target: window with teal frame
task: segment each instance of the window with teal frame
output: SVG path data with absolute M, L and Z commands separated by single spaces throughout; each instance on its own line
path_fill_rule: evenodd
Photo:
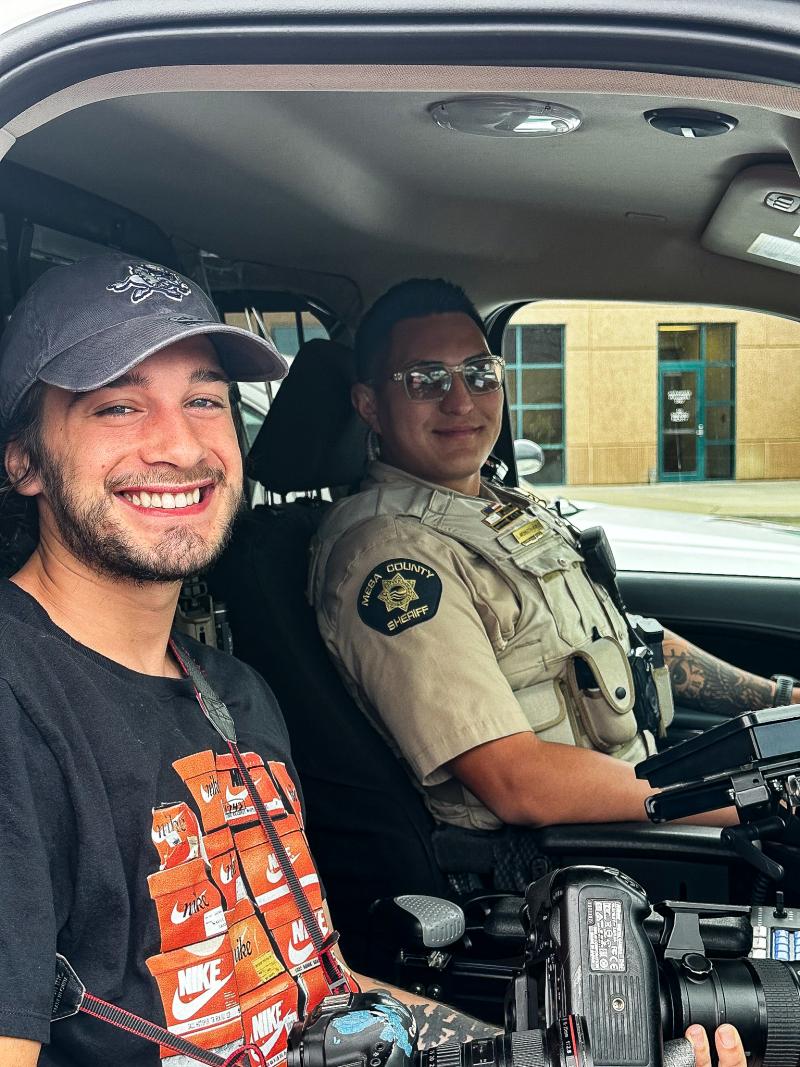
M 736 328 L 734 323 L 678 323 L 659 323 L 658 330 L 659 383 L 659 477 L 663 480 L 727 480 L 735 478 L 736 414 Z
M 564 441 L 565 431 L 564 386 L 564 343 L 565 327 L 561 325 L 522 324 L 506 326 L 503 337 L 502 354 L 506 363 L 506 386 L 514 439 L 525 438 L 540 444 L 545 453 L 545 466 L 534 480 L 541 484 L 563 484 L 566 480 Z

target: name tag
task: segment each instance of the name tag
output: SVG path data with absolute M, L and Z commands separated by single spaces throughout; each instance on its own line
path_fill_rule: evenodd
M 543 523 L 538 519 L 534 519 L 514 529 L 510 533 L 519 544 L 524 545 L 534 542 L 544 536 L 546 529 Z

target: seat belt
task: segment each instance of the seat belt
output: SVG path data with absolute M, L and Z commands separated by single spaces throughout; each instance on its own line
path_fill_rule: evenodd
M 246 787 L 262 828 L 276 857 L 288 887 L 308 931 L 313 945 L 321 964 L 328 989 L 332 995 L 351 992 L 348 979 L 332 951 L 340 936 L 334 930 L 325 938 L 319 928 L 312 907 L 277 831 L 257 790 L 239 749 L 232 716 L 186 648 L 171 636 L 169 646 L 181 668 L 192 683 L 197 701 L 211 725 L 228 746 Z

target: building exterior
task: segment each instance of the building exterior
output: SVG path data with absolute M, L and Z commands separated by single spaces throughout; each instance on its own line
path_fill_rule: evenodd
M 505 331 L 503 345 L 514 436 L 536 440 L 545 450 L 547 463 L 537 482 L 592 485 L 721 479 L 800 479 L 800 322 L 726 307 L 553 301 L 530 303 L 515 313 Z

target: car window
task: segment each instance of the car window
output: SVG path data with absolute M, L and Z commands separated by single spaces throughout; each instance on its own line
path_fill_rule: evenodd
M 241 311 L 225 311 L 224 316 L 225 322 L 261 335 L 266 333 L 290 364 L 302 344 L 311 339 L 329 337 L 328 331 L 312 311 L 263 311 L 257 308 L 250 307 Z M 248 446 L 252 445 L 273 399 L 280 386 L 280 382 L 267 383 L 240 383 L 241 401 L 240 408 Z
M 622 569 L 713 573 L 800 576 L 800 378 L 795 367 L 800 346 L 800 324 L 794 320 L 726 307 L 666 304 L 539 301 L 517 309 L 504 330 L 501 350 L 507 365 L 507 393 L 514 437 L 539 443 L 545 459 L 541 471 L 527 478 L 545 497 L 562 499 L 576 526 L 604 525 Z

